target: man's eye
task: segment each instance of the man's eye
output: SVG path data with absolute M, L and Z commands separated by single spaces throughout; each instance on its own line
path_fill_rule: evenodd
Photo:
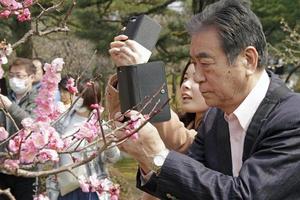
M 206 67 L 212 64 L 213 63 L 201 63 L 201 65 Z

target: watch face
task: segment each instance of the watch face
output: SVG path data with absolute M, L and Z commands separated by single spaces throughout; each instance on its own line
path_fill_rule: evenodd
M 161 167 L 164 163 L 166 159 L 169 152 L 168 148 L 167 150 L 166 148 L 165 150 L 159 153 L 158 155 L 154 156 L 153 160 L 153 164 L 157 167 Z
M 163 164 L 165 160 L 165 157 L 161 155 L 157 155 L 155 156 L 153 161 L 156 166 L 161 167 Z

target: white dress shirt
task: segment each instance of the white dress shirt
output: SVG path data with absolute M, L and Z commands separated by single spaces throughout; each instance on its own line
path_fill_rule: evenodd
M 238 107 L 234 112 L 228 115 L 226 113 L 224 116 L 225 120 L 227 121 L 229 126 L 230 140 L 231 149 L 232 163 L 232 170 L 234 176 L 238 176 L 240 170 L 242 166 L 242 160 L 244 144 L 244 141 L 248 127 L 258 107 L 264 98 L 267 92 L 270 83 L 270 79 L 267 74 L 265 70 L 264 70 L 261 76 L 255 86 L 248 95 L 245 99 Z

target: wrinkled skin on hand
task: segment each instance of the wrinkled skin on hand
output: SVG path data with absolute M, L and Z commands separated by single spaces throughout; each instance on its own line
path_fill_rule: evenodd
M 118 68 L 120 66 L 125 66 L 139 64 L 146 63 L 150 57 L 151 53 L 134 40 L 129 40 L 127 36 L 125 35 L 120 35 L 115 37 L 113 42 L 110 43 L 110 47 L 109 52 L 112 60 Z

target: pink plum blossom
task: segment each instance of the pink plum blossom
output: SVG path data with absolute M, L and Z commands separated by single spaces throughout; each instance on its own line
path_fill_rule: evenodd
M 4 41 L 3 41 L 1 42 L 0 43 L 0 78 L 2 78 L 4 74 L 4 70 L 3 70 L 1 65 L 3 64 L 7 64 L 8 62 L 7 56 L 9 56 L 11 54 L 12 50 L 12 48 L 10 44 L 8 44 Z M 10 11 L 6 10 L 5 10 L 1 12 L 0 13 L 0 18 L 7 17 L 8 17 L 9 14 L 10 16 Z
M 95 174 L 89 177 L 89 179 L 91 188 L 91 192 L 95 192 L 99 190 L 101 188 L 102 188 L 100 180 L 99 180 Z
M 33 4 L 33 0 L 24 0 L 23 3 L 24 7 L 28 7 L 32 5 Z
M 31 128 L 34 122 L 32 118 L 26 118 L 22 120 L 21 123 L 24 128 L 27 129 Z
M 37 194 L 39 195 L 35 196 L 33 200 L 50 200 L 49 197 L 46 196 L 42 194 Z
M 100 105 L 98 104 L 92 104 L 91 103 L 90 108 L 95 109 L 101 108 L 100 107 Z
M 0 79 L 3 77 L 4 73 L 4 71 L 1 66 L 1 62 L 0 65 Z
M 15 160 L 7 159 L 4 161 L 4 167 L 9 170 L 15 170 L 19 168 L 19 162 L 20 164 L 19 160 Z
M 134 131 L 142 125 L 142 118 L 138 115 L 132 115 L 129 121 L 128 120 L 128 124 L 125 129 L 126 129 L 125 132 L 126 135 L 131 135 L 130 138 L 134 140 L 138 139 L 138 132 L 133 133 Z
M 89 81 L 86 83 L 87 88 L 88 87 L 92 87 L 93 86 L 93 82 Z
M 35 114 L 37 115 L 36 119 L 37 121 L 50 122 L 56 119 L 60 116 L 61 112 L 60 113 L 61 110 L 57 104 L 55 102 L 55 93 L 57 90 L 57 86 L 60 80 L 60 77 L 56 74 L 61 71 L 64 63 L 62 58 L 57 58 L 53 60 L 51 64 L 46 63 L 44 66 L 45 71 L 46 71 L 41 81 L 41 87 L 38 95 L 35 101 L 37 105 L 37 107 L 35 110 Z
M 89 142 L 95 141 L 94 140 L 97 136 L 98 130 L 98 126 L 94 124 L 90 121 L 85 123 L 84 124 L 76 134 L 74 135 L 75 137 L 76 138 L 80 140 L 82 139 L 86 139 Z
M 18 1 L 17 3 L 15 0 L 0 0 L 0 5 L 1 3 L 3 7 L 6 7 L 12 10 L 18 9 L 19 7 Z
M 116 185 L 113 185 L 110 189 L 109 191 L 111 196 L 110 199 L 111 200 L 118 200 L 119 198 L 120 191 L 120 187 L 117 183 Z
M 78 93 L 78 90 L 75 84 L 75 81 L 71 76 L 67 81 L 66 87 L 71 94 L 75 94 Z
M 25 164 L 31 163 L 33 162 L 38 152 L 38 150 L 34 145 L 34 141 L 31 139 L 27 139 L 29 140 L 25 140 L 23 144 L 22 142 L 20 154 L 20 162 L 23 163 L 27 163 Z
M 2 141 L 8 138 L 9 134 L 5 129 L 4 127 L 0 127 L 0 141 Z
M 80 186 L 83 192 L 95 192 L 95 191 L 99 194 L 100 198 L 100 200 L 102 195 L 106 195 L 108 192 L 110 195 L 110 199 L 117 200 L 118 200 L 120 191 L 119 189 L 119 185 L 115 185 L 108 179 L 107 178 L 99 180 L 96 175 L 92 175 L 94 176 L 90 176 L 88 179 L 83 176 L 80 176 L 78 179 Z
M 65 148 L 64 143 L 64 142 L 60 136 L 53 127 L 49 127 L 50 130 L 52 130 L 50 133 L 48 147 L 49 148 L 57 150 L 61 150 Z
M 56 72 L 61 72 L 63 68 L 64 62 L 62 58 L 57 58 L 55 59 L 51 62 L 51 64 L 52 66 Z
M 33 4 L 33 1 L 31 0 L 27 0 L 23 1 L 23 4 L 14 0 L 0 0 L 0 3 L 4 9 L 3 10 L 0 14 L 0 17 L 3 18 L 7 18 L 12 14 L 16 15 L 18 20 L 18 21 L 22 22 L 27 21 L 31 19 L 31 14 L 29 9 L 27 8 Z
M 78 181 L 83 192 L 90 192 L 90 186 L 88 182 L 85 177 L 81 176 L 80 176 L 78 180 Z
M 49 140 L 49 135 L 46 131 L 46 133 L 38 132 L 34 132 L 31 134 L 31 138 L 33 138 L 33 143 L 36 148 L 42 148 L 46 146 L 48 144 Z
M 26 8 L 22 10 L 19 10 L 19 14 L 17 16 L 18 21 L 22 22 L 26 21 L 31 20 L 31 14 L 28 8 Z
M 7 18 L 11 15 L 11 11 L 9 10 L 4 10 L 0 12 L 0 18 Z
M 7 64 L 8 63 L 8 59 L 7 59 L 6 55 L 1 55 L 0 59 L 0 63 L 3 64 Z
M 136 129 L 141 126 L 142 122 L 142 120 L 140 116 L 136 115 L 132 115 L 130 118 L 130 121 L 128 127 L 129 125 L 129 128 L 134 130 L 135 129 Z
M 48 162 L 46 161 L 51 161 L 58 162 L 59 159 L 57 151 L 50 149 L 42 149 L 39 153 L 37 157 L 40 162 L 43 163 Z
M 18 151 L 20 148 L 21 142 L 22 140 L 20 136 L 17 136 L 15 137 L 9 141 L 8 147 L 10 151 L 14 153 L 18 152 Z

